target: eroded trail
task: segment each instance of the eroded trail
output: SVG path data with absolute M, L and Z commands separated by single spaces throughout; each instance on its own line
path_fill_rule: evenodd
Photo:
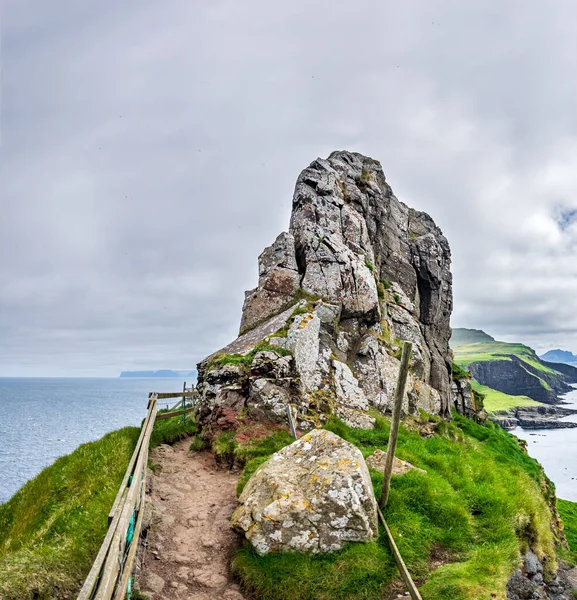
M 139 578 L 139 589 L 153 600 L 245 600 L 237 585 L 233 582 L 230 573 L 230 561 L 238 542 L 236 534 L 230 530 L 230 518 L 236 505 L 235 492 L 238 474 L 218 467 L 212 454 L 208 452 L 189 452 L 190 439 L 179 442 L 172 447 L 163 445 L 151 451 L 151 461 L 161 467 L 151 477 L 151 488 L 148 498 L 152 509 L 151 524 L 142 554 L 142 568 Z

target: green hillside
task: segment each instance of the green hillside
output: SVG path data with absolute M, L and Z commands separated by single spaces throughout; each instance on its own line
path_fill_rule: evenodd
M 451 424 L 423 414 L 419 419 L 409 420 L 401 427 L 396 455 L 427 471 L 393 477 L 390 499 L 385 516 L 410 572 L 419 583 L 422 596 L 428 600 L 505 600 L 507 579 L 520 564 L 522 554 L 531 547 L 544 561 L 547 576 L 554 569 L 556 552 L 551 509 L 554 499 L 551 486 L 538 463 L 529 457 L 517 439 L 492 423 L 481 425 L 455 414 Z M 259 556 L 247 542 L 237 552 L 233 566 L 244 587 L 256 597 L 268 600 L 314 600 L 329 598 L 336 600 L 377 600 L 390 597 L 387 588 L 399 575 L 382 531 L 378 541 L 366 544 L 352 544 L 333 554 L 280 553 Z M 366 457 L 377 448 L 386 449 L 390 423 L 379 417 L 374 430 L 353 429 L 333 418 L 325 427 L 358 446 Z M 435 423 L 436 433 L 432 438 L 422 438 L 419 428 Z M 381 488 L 382 474 L 371 469 L 374 489 L 378 496 Z M 263 455 L 248 462 L 246 469 L 250 474 L 266 459 Z M 567 533 L 572 537 L 576 522 L 567 508 Z
M 453 350 L 455 360 L 460 366 L 465 367 L 474 362 L 497 361 L 511 361 L 510 355 L 515 356 L 538 371 L 555 376 L 560 376 L 559 372 L 543 364 L 532 348 L 520 343 L 510 343 L 497 341 L 483 332 L 479 332 L 489 338 L 487 341 L 476 341 L 470 342 L 462 341 L 467 339 L 466 335 L 456 334 L 461 331 L 478 331 L 476 330 L 462 330 L 454 329 L 450 344 Z M 471 339 L 475 339 L 474 335 Z
M 541 403 L 552 404 L 557 403 L 559 395 L 567 392 L 570 388 L 567 384 L 577 379 L 570 373 L 565 373 L 555 369 L 542 361 L 531 348 L 521 343 L 511 343 L 499 341 L 479 330 L 455 329 L 450 343 L 453 351 L 454 362 L 461 368 L 468 370 L 479 383 L 489 389 L 483 391 L 487 396 L 486 408 L 489 412 L 522 406 L 532 406 L 528 399 Z
M 127 427 L 108 434 L 97 441 L 84 444 L 68 455 L 60 458 L 27 483 L 6 503 L 0 505 L 0 600 L 68 600 L 76 597 L 105 536 L 108 525 L 108 513 L 114 501 L 140 432 L 140 427 Z M 175 417 L 156 422 L 150 446 L 173 442 L 195 431 L 194 423 Z
M 516 396 L 507 394 L 493 389 L 487 386 L 482 385 L 472 378 L 471 382 L 472 388 L 477 392 L 483 395 L 483 407 L 489 414 L 509 410 L 513 408 L 524 407 L 539 406 L 543 404 L 525 396 Z
M 456 347 L 462 345 L 477 343 L 494 342 L 494 338 L 481 330 L 461 328 L 453 328 L 450 343 L 451 347 Z

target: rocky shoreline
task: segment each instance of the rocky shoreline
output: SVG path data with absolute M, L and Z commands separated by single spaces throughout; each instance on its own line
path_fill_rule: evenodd
M 496 412 L 489 416 L 490 420 L 507 430 L 512 430 L 519 425 L 525 429 L 552 429 L 573 428 L 577 428 L 577 422 L 563 421 L 558 419 L 567 416 L 577 414 L 577 409 L 566 408 L 562 406 L 539 406 L 535 407 L 521 407 L 503 411 Z

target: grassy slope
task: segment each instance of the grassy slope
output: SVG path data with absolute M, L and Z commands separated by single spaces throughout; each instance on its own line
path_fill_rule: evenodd
M 5 600 L 40 600 L 73 598 L 79 590 L 106 533 L 108 515 L 139 436 L 140 428 L 130 427 L 109 433 L 100 440 L 82 445 L 72 453 L 57 460 L 24 486 L 5 504 L 0 505 L 0 599 Z M 194 431 L 194 424 L 178 417 L 156 422 L 151 444 L 171 443 Z
M 505 599 L 505 583 L 529 544 L 544 558 L 550 570 L 554 565 L 553 537 L 550 528 L 551 514 L 544 495 L 547 485 L 538 463 L 527 456 L 515 438 L 490 422 L 482 426 L 457 416 L 454 423 L 439 422 L 436 435 L 428 440 L 403 425 L 401 429 L 397 456 L 427 470 L 427 474 L 414 472 L 394 478 L 386 518 L 411 573 L 420 582 L 423 596 L 429 600 L 453 599 L 482 600 L 492 598 Z M 382 534 L 377 542 L 366 544 L 351 544 L 338 553 L 326 556 L 315 556 L 292 553 L 258 556 L 248 544 L 238 550 L 233 566 L 244 584 L 262 600 L 279 600 L 289 597 L 295 600 L 339 599 L 378 600 L 397 574 L 392 557 Z M 334 419 L 327 427 L 358 446 L 366 455 L 387 445 L 389 424 L 380 418 L 374 431 L 351 429 Z M 265 458 L 261 456 L 249 462 L 246 469 L 254 471 Z M 380 491 L 381 474 L 371 470 L 375 490 Z M 440 558 L 444 564 L 430 573 L 430 565 L 433 558 Z
M 557 507 L 564 523 L 566 536 L 571 550 L 577 557 L 577 503 L 565 500 L 557 499 Z
M 514 355 L 537 370 L 552 375 L 560 375 L 557 371 L 540 363 L 539 360 L 532 349 L 520 343 L 509 343 L 497 341 L 489 342 L 476 343 L 453 346 L 455 360 L 460 366 L 465 367 L 474 362 L 478 362 L 504 360 L 511 360 L 507 355 Z
M 543 404 L 525 396 L 513 396 L 493 389 L 487 386 L 479 384 L 476 380 L 472 379 L 471 384 L 474 390 L 484 395 L 483 405 L 488 414 L 519 407 L 539 406 Z

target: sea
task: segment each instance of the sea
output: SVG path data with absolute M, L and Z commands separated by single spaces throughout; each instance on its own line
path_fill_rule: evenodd
M 0 378 L 0 504 L 7 501 L 21 486 L 60 456 L 70 453 L 81 444 L 98 439 L 108 432 L 127 426 L 139 426 L 145 416 L 149 391 L 168 392 L 182 391 L 183 381 L 178 378 L 133 379 L 129 378 Z M 165 407 L 163 403 L 173 405 L 178 400 L 159 401 L 159 408 Z
M 109 378 L 0 378 L 0 503 L 6 502 L 21 486 L 60 456 L 70 453 L 81 444 L 98 439 L 108 432 L 129 425 L 138 426 L 146 415 L 148 392 L 173 392 L 182 390 L 183 381 L 177 378 L 154 379 Z M 528 442 L 528 453 L 543 465 L 548 476 L 556 485 L 557 497 L 577 502 L 577 429 L 527 430 L 517 427 L 512 433 Z M 563 397 L 568 408 L 577 408 L 577 388 Z M 563 419 L 577 422 L 577 414 Z M 167 400 L 166 407 L 177 401 Z
M 556 484 L 556 497 L 577 502 L 577 428 L 559 429 L 527 430 L 518 427 L 511 432 L 518 437 L 527 441 L 527 448 L 530 455 L 542 464 L 548 477 Z M 577 409 L 577 388 L 561 397 L 565 407 Z M 577 414 L 565 417 L 559 420 L 577 422 Z

